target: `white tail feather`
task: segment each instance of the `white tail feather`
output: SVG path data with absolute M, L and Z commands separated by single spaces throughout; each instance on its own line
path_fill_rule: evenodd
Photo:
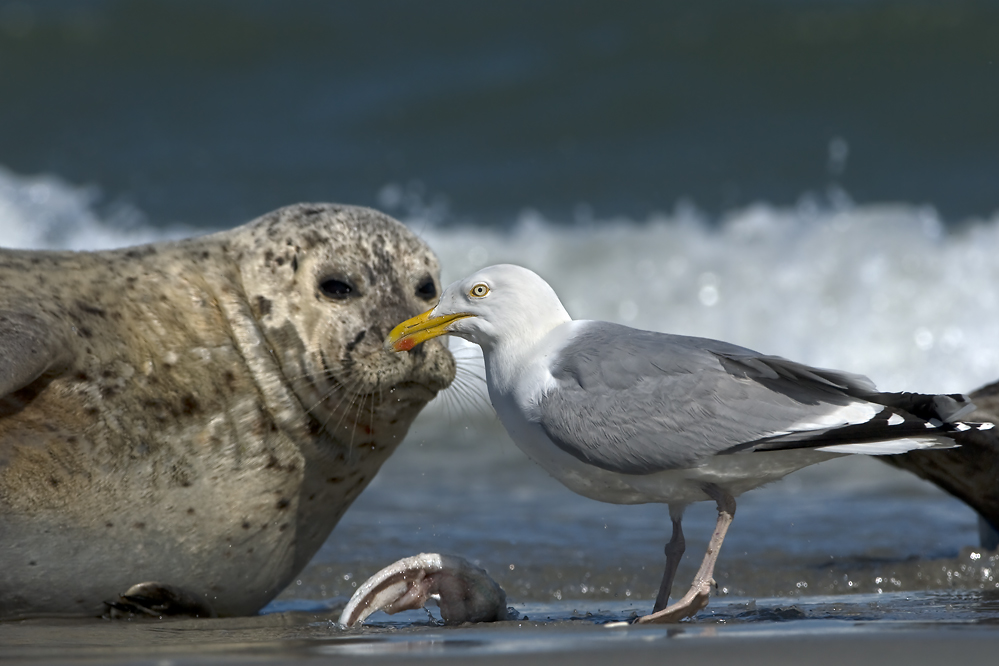
M 959 445 L 949 438 L 941 436 L 927 436 L 887 441 L 836 445 L 818 448 L 817 451 L 836 453 L 874 455 L 890 455 L 903 453 L 914 450 L 955 448 Z

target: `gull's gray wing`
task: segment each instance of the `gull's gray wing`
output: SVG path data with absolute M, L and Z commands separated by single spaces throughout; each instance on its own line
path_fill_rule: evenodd
M 696 466 L 715 454 L 891 440 L 927 434 L 926 421 L 896 407 L 917 401 L 912 394 L 878 394 L 869 380 L 859 375 L 814 368 L 718 341 L 643 331 L 604 322 L 588 322 L 551 361 L 550 370 L 558 387 L 544 393 L 533 416 L 556 445 L 583 461 L 611 471 L 636 474 Z M 863 423 L 832 428 L 811 422 L 854 403 Z M 929 400 L 943 396 L 915 396 Z M 882 410 L 871 402 L 889 405 Z
M 34 313 L 21 310 L 0 310 L 0 398 L 27 386 L 47 372 L 58 369 L 68 361 L 70 351 L 62 324 L 51 320 L 42 313 Z

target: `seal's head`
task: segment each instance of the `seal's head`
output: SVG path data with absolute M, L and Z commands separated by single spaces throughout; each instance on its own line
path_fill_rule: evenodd
M 456 364 L 444 345 L 422 346 L 422 353 L 399 355 L 384 349 L 382 341 L 395 324 L 435 304 L 440 294 L 439 263 L 430 249 L 401 223 L 379 212 L 366 208 L 321 204 L 299 204 L 277 210 L 251 224 L 250 247 L 243 252 L 239 265 L 242 281 L 252 313 L 303 407 L 325 428 L 340 439 L 371 435 L 374 424 L 388 423 L 405 429 L 422 407 L 453 380 Z

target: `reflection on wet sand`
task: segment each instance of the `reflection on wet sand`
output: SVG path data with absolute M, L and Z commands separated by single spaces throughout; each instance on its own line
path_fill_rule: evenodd
M 722 660 L 738 656 L 741 663 L 765 663 L 763 658 L 791 651 L 814 664 L 847 656 L 859 663 L 874 663 L 888 651 L 894 660 L 909 652 L 911 664 L 933 664 L 947 649 L 969 659 L 995 654 L 999 647 L 999 594 L 991 592 L 928 592 L 805 597 L 796 600 L 728 598 L 719 600 L 693 621 L 667 627 L 625 627 L 610 629 L 601 625 L 636 616 L 646 604 L 598 603 L 514 604 L 522 619 L 445 628 L 422 612 L 372 616 L 373 625 L 348 631 L 335 624 L 336 612 L 280 612 L 250 618 L 122 621 L 41 619 L 0 624 L 0 660 L 71 663 L 98 661 L 106 663 L 259 663 L 360 658 L 369 659 L 406 657 L 475 658 L 498 663 L 530 663 L 531 656 L 580 664 L 603 663 L 610 652 L 633 663 L 646 663 L 655 653 L 662 659 L 698 653 Z

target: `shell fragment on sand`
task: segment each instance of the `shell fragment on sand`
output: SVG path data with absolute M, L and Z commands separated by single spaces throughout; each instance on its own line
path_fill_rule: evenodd
M 507 619 L 506 594 L 484 570 L 457 556 L 433 553 L 422 553 L 395 562 L 376 573 L 358 588 L 341 614 L 339 624 L 346 627 L 361 625 L 369 615 L 380 610 L 390 614 L 421 608 L 431 600 L 439 606 L 442 618 L 446 624 L 461 624 L 467 622 L 486 622 Z

